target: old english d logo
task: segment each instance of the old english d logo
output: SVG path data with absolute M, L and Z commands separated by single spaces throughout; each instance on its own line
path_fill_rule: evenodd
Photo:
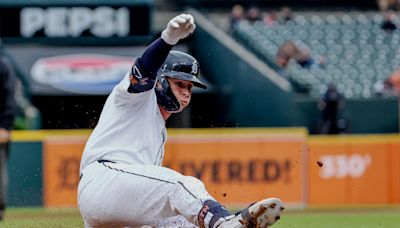
M 198 71 L 199 67 L 197 62 L 195 60 L 192 65 L 191 72 L 191 74 L 196 75 L 198 74 Z

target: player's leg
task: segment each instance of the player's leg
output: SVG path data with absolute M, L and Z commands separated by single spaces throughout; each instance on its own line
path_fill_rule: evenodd
M 202 222 L 203 226 L 200 227 L 236 228 L 259 227 L 261 228 L 268 227 L 274 224 L 278 220 L 279 220 L 283 210 L 282 202 L 276 198 L 270 198 L 259 201 L 253 204 L 247 208 L 239 212 L 235 215 L 229 215 L 215 214 L 213 215 L 215 222 L 211 224 L 211 223 Z M 161 228 L 168 227 L 183 227 L 187 228 L 198 227 L 188 221 L 185 217 L 181 216 L 175 216 L 167 219 L 162 219 L 154 223 L 150 224 L 152 228 L 153 227 Z M 211 205 L 207 203 L 203 205 Z
M 203 184 L 196 178 L 184 176 L 170 169 L 157 166 L 137 166 L 121 164 L 116 164 L 107 162 L 101 163 L 95 162 L 83 170 L 82 178 L 79 184 L 78 195 L 78 205 L 85 222 L 89 226 L 94 227 L 101 224 L 108 224 L 112 222 L 120 224 L 126 224 L 134 226 L 150 224 L 155 221 L 181 215 L 185 217 L 190 222 L 197 225 L 198 221 L 198 215 L 202 207 L 205 200 L 214 200 L 206 191 Z
M 150 227 L 163 228 L 179 227 L 190 228 L 195 228 L 199 227 L 195 225 L 187 220 L 184 216 L 180 215 L 178 215 L 176 216 L 171 217 L 164 219 L 160 219 L 156 221 L 153 223 L 149 224 Z
M 157 166 L 134 166 L 130 165 L 96 162 L 85 169 L 79 186 L 78 199 L 78 204 L 87 227 L 94 227 L 101 224 L 125 224 L 135 226 L 147 224 L 154 225 L 154 221 L 161 221 L 181 214 L 188 222 L 201 227 L 215 227 L 219 225 L 223 227 L 241 227 L 240 220 L 253 224 L 272 224 L 280 214 L 281 202 L 272 201 L 260 201 L 236 216 L 232 215 L 220 204 L 213 199 L 205 189 L 204 184 L 196 178 L 182 175 L 170 169 Z M 274 203 L 279 210 L 273 210 Z M 264 221 L 258 221 L 259 217 Z

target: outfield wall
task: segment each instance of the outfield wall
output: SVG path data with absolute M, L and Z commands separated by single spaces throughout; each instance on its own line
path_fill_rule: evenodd
M 398 176 L 400 172 L 400 134 L 387 135 L 333 136 L 309 136 L 306 130 L 301 128 L 287 128 L 267 129 L 257 128 L 249 129 L 237 128 L 235 129 L 169 129 L 169 140 L 166 146 L 166 156 L 163 164 L 184 174 L 196 176 L 204 181 L 209 192 L 226 205 L 240 205 L 247 204 L 263 197 L 272 196 L 280 197 L 291 206 L 322 205 L 400 204 L 400 182 Z M 79 180 L 79 163 L 84 144 L 90 132 L 89 130 L 66 130 L 62 131 L 14 131 L 9 164 L 10 180 L 8 197 L 9 205 L 15 206 L 76 207 L 76 191 Z M 319 160 L 323 166 L 318 165 Z

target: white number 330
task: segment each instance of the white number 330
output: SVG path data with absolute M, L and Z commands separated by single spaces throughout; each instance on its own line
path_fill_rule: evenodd
M 362 176 L 365 172 L 371 163 L 371 155 L 366 155 L 355 154 L 351 155 L 325 155 L 319 158 L 321 162 L 322 160 L 323 165 L 320 170 L 320 174 L 321 178 L 325 179 L 334 178 L 344 178 L 349 176 L 353 178 L 358 178 Z

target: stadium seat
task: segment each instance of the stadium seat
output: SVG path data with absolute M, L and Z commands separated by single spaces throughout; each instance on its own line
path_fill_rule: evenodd
M 358 12 L 339 15 L 334 13 L 309 15 L 298 15 L 290 22 L 270 27 L 265 26 L 260 22 L 252 24 L 245 21 L 240 23 L 235 32 L 242 41 L 261 57 L 273 62 L 279 46 L 286 41 L 291 40 L 311 50 L 311 56 L 324 56 L 327 64 L 323 67 L 312 67 L 308 69 L 303 69 L 293 61 L 289 64 L 288 70 L 292 81 L 308 88 L 311 96 L 320 97 L 326 90 L 328 83 L 336 83 L 340 91 L 348 98 L 369 98 L 373 96 L 373 85 L 378 81 L 382 81 L 392 72 L 400 67 L 400 30 L 392 33 L 387 33 L 380 28 L 380 24 L 383 20 L 383 15 Z

